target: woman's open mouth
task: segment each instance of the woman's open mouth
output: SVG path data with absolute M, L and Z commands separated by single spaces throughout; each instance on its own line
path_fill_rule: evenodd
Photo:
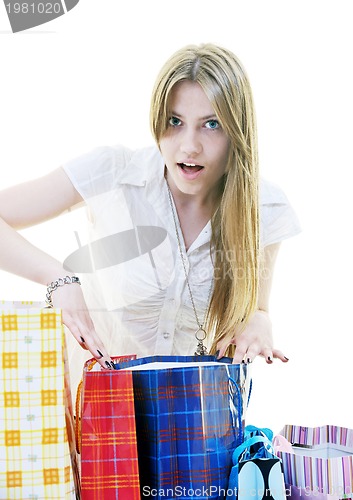
M 191 179 L 197 177 L 198 173 L 205 168 L 204 167 L 204 166 L 198 164 L 186 163 L 177 163 L 178 166 L 181 170 L 187 177 Z

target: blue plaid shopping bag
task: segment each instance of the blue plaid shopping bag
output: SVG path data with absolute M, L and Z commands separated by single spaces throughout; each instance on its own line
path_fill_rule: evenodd
M 209 499 L 225 498 L 233 450 L 243 441 L 244 411 L 247 405 L 250 391 L 250 378 L 247 365 L 232 365 L 230 359 L 217 360 L 212 356 L 154 356 L 135 360 L 117 365 L 117 369 L 127 369 L 132 371 L 133 379 L 141 493 L 141 498 L 150 497 L 161 499 L 166 497 L 186 500 L 194 498 Z

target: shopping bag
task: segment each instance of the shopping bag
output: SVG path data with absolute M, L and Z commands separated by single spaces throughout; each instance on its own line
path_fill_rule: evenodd
M 64 336 L 60 310 L 44 308 L 41 303 L 0 302 L 0 446 L 3 451 L 0 455 L 0 499 L 56 499 L 61 500 L 79 498 L 79 483 L 74 436 L 73 415 L 68 377 Z
M 291 445 L 291 451 L 285 450 L 280 445 L 275 453 L 282 459 L 284 475 L 288 497 L 296 499 L 301 497 L 322 500 L 326 499 L 353 498 L 353 429 L 331 425 L 327 425 L 316 428 L 291 425 L 286 425 L 280 433 Z
M 132 376 L 130 372 L 119 372 L 111 370 L 101 370 L 100 365 L 93 360 L 85 362 L 83 373 L 82 392 L 78 396 L 78 401 L 82 400 L 82 408 L 76 410 L 76 420 L 78 425 L 77 440 L 81 457 L 81 490 L 82 500 L 139 500 L 140 496 L 134 402 Z M 119 358 L 111 358 L 115 361 L 128 360 L 136 356 L 126 356 Z
M 120 372 L 132 373 L 133 379 L 141 490 L 142 496 L 160 499 L 167 497 L 185 499 L 198 498 L 224 498 L 230 469 L 233 449 L 243 440 L 244 414 L 250 391 L 249 365 L 231 365 L 229 358 L 219 362 L 212 356 L 154 356 L 116 365 Z
M 246 426 L 244 436 L 244 442 L 234 450 L 232 459 L 233 465 L 230 476 L 227 492 L 227 500 L 233 499 L 244 500 L 256 500 L 267 499 L 278 500 L 285 499 L 286 495 L 283 475 L 280 460 L 276 455 L 272 445 L 273 432 L 267 428 L 258 428 L 254 426 Z

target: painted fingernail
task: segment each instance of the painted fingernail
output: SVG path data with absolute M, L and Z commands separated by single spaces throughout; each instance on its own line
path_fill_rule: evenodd
M 81 336 L 80 335 L 81 342 L 84 343 L 85 343 L 85 339 Z
M 245 360 L 244 359 L 240 362 L 243 364 L 245 364 Z
M 247 358 L 247 363 L 252 363 L 252 362 L 251 358 Z
M 267 358 L 269 362 L 272 362 L 272 360 L 271 356 L 267 356 L 269 357 Z
M 285 355 L 284 358 L 286 361 L 289 361 L 289 357 L 288 359 Z
M 107 361 L 105 361 L 105 364 L 108 369 L 111 369 L 112 368 L 110 363 Z
M 99 355 L 99 356 L 103 357 L 103 354 L 99 351 L 101 350 L 97 350 L 97 351 Z
M 115 365 L 112 361 L 110 364 L 113 370 L 117 369 L 115 367 Z

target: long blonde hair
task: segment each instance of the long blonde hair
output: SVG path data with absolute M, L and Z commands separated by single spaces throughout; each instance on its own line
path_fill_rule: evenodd
M 212 255 L 214 266 L 214 288 L 207 317 L 207 328 L 215 332 L 211 353 L 215 352 L 217 344 L 221 339 L 230 338 L 244 327 L 250 316 L 257 307 L 259 272 L 258 160 L 256 123 L 251 88 L 246 74 L 240 62 L 234 54 L 228 50 L 212 44 L 204 44 L 199 46 L 190 45 L 178 51 L 166 62 L 157 78 L 152 95 L 150 116 L 151 130 L 158 145 L 166 131 L 169 119 L 168 110 L 169 98 L 174 87 L 179 81 L 188 80 L 199 83 L 210 101 L 223 128 L 230 140 L 230 150 L 228 167 L 224 180 L 224 187 L 220 202 L 212 218 Z M 234 345 L 228 349 L 228 354 L 232 356 Z

